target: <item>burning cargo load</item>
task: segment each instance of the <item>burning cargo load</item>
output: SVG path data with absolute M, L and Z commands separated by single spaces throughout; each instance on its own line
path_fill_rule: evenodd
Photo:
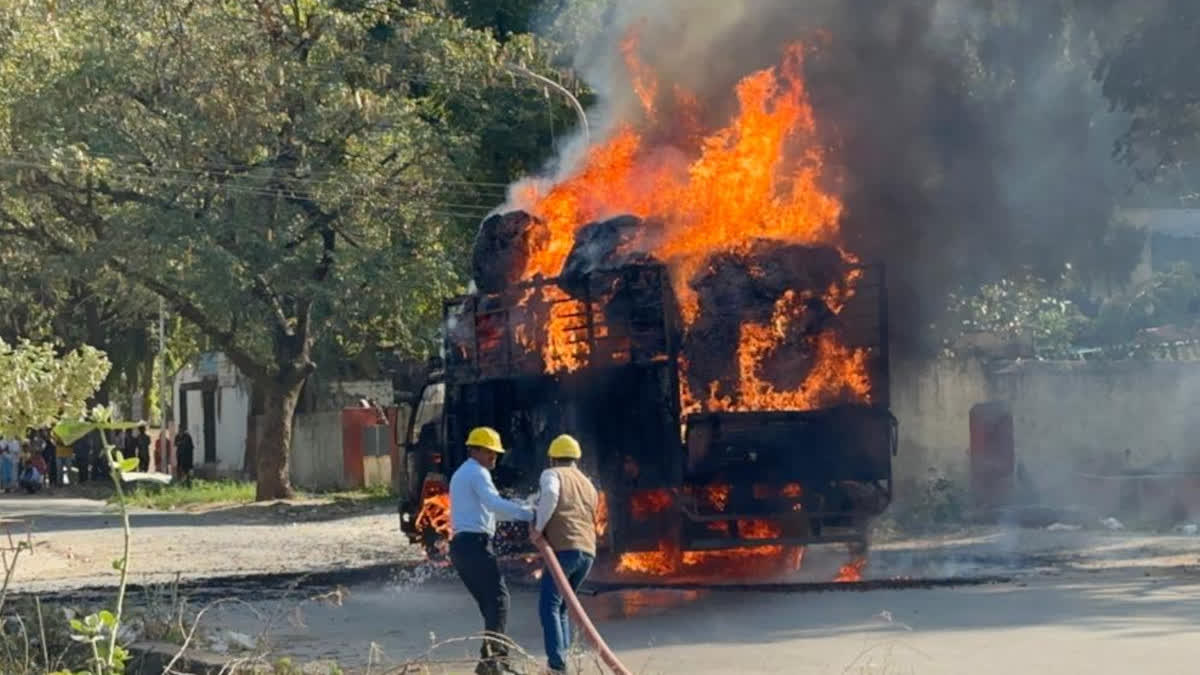
M 489 216 L 481 223 L 473 245 L 472 256 L 473 279 L 479 292 L 486 294 L 499 293 L 519 281 L 531 255 L 545 244 L 547 233 L 543 222 L 524 211 L 517 210 Z
M 668 331 L 667 342 L 678 341 L 685 376 L 684 391 L 701 393 L 702 398 L 685 401 L 685 412 L 808 409 L 870 400 L 870 386 L 865 353 L 841 346 L 839 314 L 853 295 L 863 272 L 837 248 L 755 239 L 736 249 L 715 252 L 685 284 L 694 299 L 694 310 L 685 330 Z M 528 261 L 529 244 L 545 234 L 544 223 L 520 210 L 490 217 L 481 224 L 474 261 L 477 287 L 486 294 L 517 293 L 506 330 L 525 336 L 546 331 L 555 305 L 586 307 L 604 316 L 566 315 L 569 323 L 560 330 L 577 333 L 555 343 L 583 348 L 587 323 L 601 331 L 623 325 L 620 337 L 627 339 L 637 328 L 663 324 L 662 305 L 674 309 L 680 305 L 672 290 L 634 282 L 628 271 L 662 264 L 651 254 L 638 248 L 639 242 L 656 239 L 664 224 L 627 215 L 586 224 L 578 229 L 560 273 L 552 277 L 553 284 L 532 292 L 518 282 L 522 266 Z M 682 327 L 681 312 L 668 310 L 667 325 Z M 489 335 L 504 329 L 481 323 L 475 333 Z M 581 368 L 589 361 L 578 349 L 571 354 Z M 532 354 L 542 354 L 530 340 L 522 346 Z M 533 367 L 539 372 L 549 370 L 545 358 Z M 484 337 L 481 349 L 494 342 Z M 655 301 L 665 290 L 666 300 Z
M 834 347 L 840 336 L 838 316 L 859 277 L 837 249 L 782 243 L 761 239 L 750 242 L 744 249 L 716 254 L 688 284 L 698 297 L 697 312 L 682 345 L 688 390 L 705 394 L 706 399 L 692 403 L 692 410 L 802 410 L 867 400 L 870 391 L 861 353 Z M 826 361 L 848 357 L 843 364 L 831 364 Z M 836 372 L 822 372 L 833 365 Z

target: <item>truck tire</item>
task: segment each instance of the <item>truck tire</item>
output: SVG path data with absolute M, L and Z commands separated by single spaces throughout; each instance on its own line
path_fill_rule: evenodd
M 443 563 L 449 560 L 449 541 L 439 533 L 432 529 L 424 529 L 421 533 L 421 542 L 428 560 L 435 563 Z

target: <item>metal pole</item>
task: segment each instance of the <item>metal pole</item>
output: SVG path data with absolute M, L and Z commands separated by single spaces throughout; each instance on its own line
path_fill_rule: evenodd
M 590 146 L 590 130 L 585 110 L 582 105 L 572 93 L 557 82 L 531 71 L 523 66 L 507 63 L 506 68 L 512 72 L 521 74 L 536 80 L 554 89 L 569 99 L 575 109 L 584 137 L 585 143 Z
M 161 384 L 160 405 L 160 432 L 159 439 L 160 455 L 164 465 L 169 466 L 169 462 L 166 439 L 167 433 L 167 412 L 172 402 L 168 401 L 170 389 L 168 382 L 167 363 L 165 348 L 165 300 L 160 297 L 159 308 L 159 319 L 158 334 Z M 155 466 L 156 471 L 164 472 L 165 466 Z

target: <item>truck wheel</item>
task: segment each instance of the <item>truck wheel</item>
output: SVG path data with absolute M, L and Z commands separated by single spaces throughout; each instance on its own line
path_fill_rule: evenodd
M 449 560 L 449 543 L 447 539 L 432 529 L 424 529 L 421 534 L 422 545 L 429 561 L 436 563 L 443 563 Z

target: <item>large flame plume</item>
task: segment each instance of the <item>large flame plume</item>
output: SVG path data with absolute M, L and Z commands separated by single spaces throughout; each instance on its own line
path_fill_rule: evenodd
M 625 121 L 604 141 L 590 148 L 580 166 L 562 181 L 526 180 L 514 187 L 513 205 L 539 217 L 547 233 L 527 258 L 523 278 L 560 275 L 581 225 L 623 213 L 654 220 L 657 226 L 640 230 L 632 246 L 667 264 L 686 330 L 695 322 L 700 309 L 697 291 L 688 284 L 714 254 L 745 251 L 755 239 L 815 246 L 838 246 L 842 202 L 823 182 L 824 151 L 816 140 L 816 125 L 802 75 L 806 47 L 796 44 L 786 49 L 781 65 L 748 74 L 736 87 L 737 111 L 727 125 L 705 134 L 699 131 L 696 96 L 677 86 L 666 90 L 637 58 L 636 34 L 631 33 L 620 46 L 642 109 L 640 119 Z M 797 289 L 779 300 L 770 324 L 742 324 L 737 359 L 739 383 L 734 393 L 718 394 L 715 382 L 709 391 L 693 392 L 685 385 L 681 393 L 684 412 L 748 410 L 801 410 L 815 408 L 839 398 L 865 401 L 870 394 L 865 352 L 845 347 L 834 334 L 822 334 L 815 345 L 817 364 L 797 389 L 783 392 L 761 378 L 761 361 L 781 343 L 788 324 L 804 313 L 798 297 L 810 289 Z M 545 361 L 550 372 L 571 372 L 582 366 L 581 356 L 563 349 L 565 320 L 552 319 L 547 326 Z M 853 278 L 830 290 L 825 300 L 837 311 L 853 292 Z M 669 106 L 658 105 L 663 96 L 673 97 Z M 674 111 L 669 119 L 660 114 L 663 107 Z M 842 253 L 846 262 L 854 262 L 852 254 Z

